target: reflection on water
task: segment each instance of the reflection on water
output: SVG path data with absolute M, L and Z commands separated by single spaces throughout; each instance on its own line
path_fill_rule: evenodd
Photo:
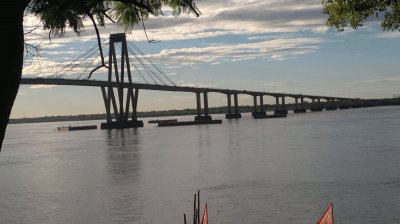
M 110 130 L 104 131 L 107 133 L 105 153 L 106 157 L 109 183 L 112 188 L 111 201 L 107 204 L 112 212 L 112 223 L 141 223 L 141 215 L 144 209 L 143 205 L 140 201 L 140 182 L 142 166 L 141 165 L 141 156 L 140 137 L 137 129 L 126 129 L 124 130 Z
M 301 114 L 292 114 L 286 119 L 253 119 L 247 113 L 239 120 L 223 120 L 223 125 L 208 125 L 159 128 L 151 125 L 138 129 L 112 130 L 93 130 L 70 132 L 55 132 L 56 126 L 75 125 L 75 122 L 10 125 L 0 157 L 0 223 L 165 223 L 183 223 L 183 213 L 187 214 L 190 221 L 193 195 L 199 189 L 202 193 L 202 203 L 208 202 L 210 223 L 315 223 L 330 202 L 334 203 L 335 221 L 342 223 L 400 223 L 400 196 L 400 147 L 400 107 L 379 107 L 349 110 Z M 101 121 L 87 121 L 85 125 L 99 124 Z M 217 119 L 224 115 L 212 115 Z M 189 117 L 179 117 L 180 121 Z
M 137 178 L 140 178 L 141 160 L 141 150 L 140 146 L 139 141 L 138 131 L 134 129 L 127 129 L 123 130 L 107 130 L 107 137 L 105 144 L 107 146 L 105 149 L 105 153 L 107 156 L 106 160 L 109 173 L 110 180 L 112 184 L 121 185 L 125 185 L 134 184 L 138 182 Z

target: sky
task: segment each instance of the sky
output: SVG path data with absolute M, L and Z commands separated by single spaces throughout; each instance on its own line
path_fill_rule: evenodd
M 163 16 L 145 21 L 147 35 L 154 43 L 148 43 L 142 26 L 137 26 L 127 37 L 130 46 L 139 48 L 145 56 L 145 64 L 161 76 L 166 77 L 179 86 L 192 86 L 247 90 L 361 98 L 389 98 L 400 94 L 400 31 L 382 31 L 378 19 L 369 19 L 363 27 L 356 30 L 350 29 L 340 32 L 325 26 L 326 15 L 322 14 L 321 0 L 222 0 L 218 1 L 198 0 L 197 5 L 202 14 L 198 17 L 184 14 L 177 17 L 173 16 L 167 8 Z M 89 72 L 86 68 L 94 68 L 100 61 L 93 56 L 91 61 L 79 57 L 90 50 L 96 54 L 96 36 L 90 23 L 85 21 L 85 30 L 78 35 L 69 30 L 61 37 L 49 35 L 49 31 L 38 29 L 26 36 L 26 42 L 33 45 L 39 45 L 39 57 L 25 56 L 23 77 L 53 77 L 60 74 L 64 78 L 85 78 Z M 37 86 L 21 85 L 10 118 L 106 113 L 100 88 L 90 87 L 58 86 Z M 138 111 L 196 108 L 195 94 L 141 90 L 139 94 Z M 100 29 L 105 55 L 108 51 L 107 40 L 110 34 L 124 32 L 123 28 L 108 21 L 106 27 Z M 133 82 L 155 82 L 138 66 L 139 62 L 132 56 Z M 211 93 L 209 97 L 209 107 L 227 105 L 226 95 Z M 35 17 L 26 17 L 24 23 L 27 31 L 39 23 Z M 239 105 L 252 105 L 252 97 L 245 95 L 239 95 Z M 104 80 L 107 70 L 101 69 L 92 74 L 91 79 Z M 264 103 L 272 103 L 276 99 L 265 96 Z M 149 64 L 150 60 L 159 69 L 161 73 Z M 69 66 L 73 61 L 75 66 Z

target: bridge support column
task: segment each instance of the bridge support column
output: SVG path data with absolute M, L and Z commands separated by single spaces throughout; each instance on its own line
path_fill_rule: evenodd
M 312 98 L 312 105 L 310 110 L 313 112 L 319 111 L 323 111 L 323 108 L 321 104 L 320 103 L 320 99 L 318 99 L 318 103 L 315 102 L 315 98 Z
M 334 99 L 328 100 L 330 99 L 327 99 L 326 110 L 337 110 L 338 108 L 336 103 Z
M 203 92 L 204 111 L 204 115 L 202 115 L 201 104 L 201 94 L 200 92 L 196 92 L 197 108 L 197 116 L 195 116 L 195 121 L 198 122 L 205 122 L 213 120 L 211 119 L 213 118 L 209 115 L 208 102 L 208 94 L 207 92 Z
M 107 122 L 111 122 L 112 120 L 112 119 L 110 111 L 110 107 L 109 102 L 106 91 L 105 87 L 102 86 L 101 89 L 102 93 L 105 106 L 106 112 L 106 118 Z
M 139 89 L 135 89 L 129 86 L 132 82 L 129 59 L 128 54 L 125 35 L 123 32 L 118 34 L 111 34 L 110 37 L 109 62 L 108 69 L 108 83 L 116 82 L 117 84 L 116 90 L 117 90 L 118 97 L 116 98 L 114 94 L 114 87 L 112 86 L 101 87 L 106 110 L 106 123 L 101 123 L 101 129 L 115 129 L 132 128 L 143 127 L 143 121 L 138 121 L 136 115 L 137 107 L 138 93 Z M 118 61 L 115 49 L 115 43 L 121 43 L 121 56 Z M 125 71 L 128 79 L 128 88 L 125 84 Z M 111 113 L 111 104 L 114 114 L 114 118 Z M 126 97 L 124 101 L 124 92 L 126 92 Z M 131 118 L 129 118 L 129 113 L 133 114 Z
M 253 95 L 253 107 L 252 116 L 254 116 L 257 111 L 258 106 L 257 101 L 257 96 L 255 95 Z
M 227 107 L 228 111 L 227 115 L 230 115 L 231 113 L 231 94 L 227 94 L 227 100 L 228 106 Z
M 239 111 L 238 100 L 238 94 L 235 93 L 234 96 L 234 113 L 231 112 L 231 94 L 227 94 L 228 104 L 228 112 L 225 117 L 227 118 L 225 119 L 236 119 L 241 118 L 241 115 Z
M 350 107 L 353 108 L 360 108 L 364 106 L 363 103 L 363 101 L 359 99 L 355 99 L 350 102 Z
M 208 96 L 207 92 L 205 92 L 203 93 L 204 105 L 204 113 L 205 117 L 208 117 L 209 115 L 208 100 Z
M 196 91 L 196 95 L 197 111 L 197 117 L 201 117 L 202 114 L 201 109 L 201 93 L 197 92 Z
M 261 95 L 259 96 L 260 100 L 260 104 L 258 107 L 257 102 L 257 96 L 254 96 L 254 103 L 255 103 L 253 115 L 254 119 L 265 118 L 267 118 L 267 114 L 264 110 L 263 95 Z M 259 107 L 259 110 L 256 109 Z
M 306 113 L 306 108 L 304 106 L 304 98 L 302 97 L 300 98 L 301 102 L 299 107 L 298 99 L 296 96 L 295 100 L 295 104 L 294 113 Z
M 286 110 L 285 103 L 285 98 L 286 97 L 282 96 L 282 103 L 283 104 L 279 105 L 279 96 L 276 96 L 276 110 L 274 112 L 274 116 L 279 117 L 287 117 L 288 111 Z
M 341 100 L 338 106 L 339 109 L 342 110 L 346 109 L 350 109 L 350 103 L 346 100 Z

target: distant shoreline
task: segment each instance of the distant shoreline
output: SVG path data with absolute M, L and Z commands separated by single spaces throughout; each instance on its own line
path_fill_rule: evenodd
M 69 121 L 97 120 L 106 120 L 106 114 L 104 113 L 102 114 L 97 114 L 75 115 L 49 116 L 38 117 L 30 118 L 17 118 L 9 120 L 9 124 L 34 123 L 52 122 Z M 175 110 L 153 111 L 137 112 L 138 118 L 151 117 L 179 116 L 192 115 L 197 115 L 197 109 L 188 109 Z M 396 106 L 400 105 L 400 98 L 389 98 L 387 99 L 381 99 L 367 106 Z M 227 106 L 222 106 L 220 107 L 209 107 L 209 114 L 223 114 L 227 113 Z M 245 106 L 239 106 L 239 110 L 241 113 L 252 112 L 254 107 L 249 105 Z M 275 104 L 265 104 L 264 107 L 266 111 L 271 111 L 275 110 Z M 295 104 L 286 104 L 286 109 L 293 110 Z M 308 110 L 312 104 L 308 102 L 304 102 L 306 107 Z
M 10 119 L 9 124 L 32 123 L 52 122 L 69 121 L 95 120 L 106 120 L 106 114 L 105 113 L 101 114 L 74 115 L 47 116 L 31 118 L 20 118 Z M 197 115 L 197 109 L 192 109 L 186 108 L 188 109 L 174 110 L 155 111 L 137 112 L 138 118 L 151 117 L 159 117 L 174 116 Z M 227 112 L 227 106 L 221 107 L 209 107 L 209 114 L 223 114 Z M 251 112 L 254 106 L 239 106 L 239 110 L 242 112 Z M 265 105 L 268 111 L 273 111 L 272 105 Z

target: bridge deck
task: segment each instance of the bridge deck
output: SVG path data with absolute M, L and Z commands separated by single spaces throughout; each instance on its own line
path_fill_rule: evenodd
M 294 94 L 286 93 L 264 92 L 255 91 L 239 90 L 224 89 L 212 88 L 190 87 L 180 86 L 171 86 L 150 84 L 132 83 L 123 83 L 123 88 L 134 88 L 148 90 L 166 91 L 185 92 L 191 92 L 195 93 L 200 92 L 213 92 L 225 94 L 245 94 L 254 96 L 267 95 L 265 96 L 282 97 L 304 98 L 315 99 L 338 100 L 354 100 L 353 98 L 349 98 L 326 96 L 310 95 Z M 36 78 L 21 78 L 21 84 L 28 85 L 60 85 L 77 86 L 100 87 L 118 87 L 121 85 L 120 83 L 104 81 L 96 80 L 87 80 L 65 79 L 58 79 Z

